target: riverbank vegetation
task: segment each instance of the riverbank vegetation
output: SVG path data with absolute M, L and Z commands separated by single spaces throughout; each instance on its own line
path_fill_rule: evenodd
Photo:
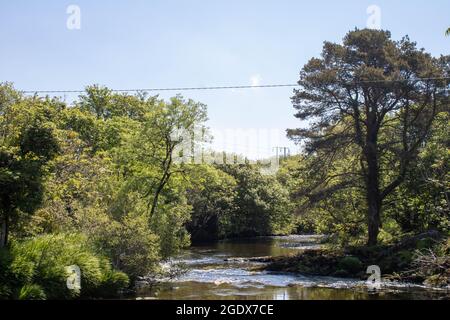
M 329 246 L 319 249 L 311 249 L 303 251 L 296 255 L 270 258 L 264 269 L 270 271 L 299 273 L 305 275 L 327 276 L 368 280 L 367 267 L 372 266 L 378 266 L 381 272 L 382 280 L 386 283 L 392 282 L 417 283 L 426 285 L 431 287 L 446 288 L 450 285 L 450 261 L 449 240 L 444 238 L 437 232 L 429 232 L 413 237 L 407 237 L 395 243 L 387 243 L 374 246 L 349 246 L 343 247 Z
M 406 38 L 398 42 L 391 40 L 389 31 L 357 30 L 346 35 L 343 44 L 325 43 L 322 56 L 310 60 L 300 73 L 299 88 L 292 99 L 297 118 L 309 124 L 299 129 L 288 129 L 288 136 L 303 146 L 301 154 L 281 159 L 281 169 L 275 174 L 263 174 L 260 165 L 235 160 L 237 155 L 216 155 L 216 161 L 198 161 L 199 151 L 207 148 L 208 138 L 206 105 L 177 96 L 168 101 L 141 93 L 133 95 L 118 93 L 97 85 L 89 86 L 76 102 L 69 104 L 58 98 L 23 95 L 8 83 L 0 84 L 0 298 L 23 299 L 113 297 L 131 288 L 139 277 L 161 273 L 160 262 L 169 259 L 192 243 L 231 238 L 298 233 L 327 234 L 332 247 L 331 251 L 313 251 L 273 262 L 272 269 L 340 276 L 360 276 L 369 263 L 380 265 L 383 272 L 440 285 L 449 279 L 448 240 L 450 224 L 449 199 L 449 97 L 450 57 L 434 58 Z M 81 291 L 67 289 L 65 267 L 77 264 L 81 270 Z M 402 247 L 403 242 L 420 234 L 432 235 Z
M 202 134 L 197 139 L 193 132 L 199 128 L 205 131 L 206 107 L 202 104 L 178 96 L 168 101 L 142 95 L 118 94 L 100 86 L 90 86 L 74 105 L 69 105 L 56 98 L 26 97 L 6 83 L 0 86 L 0 177 L 1 247 L 2 260 L 0 294 L 2 298 L 108 297 L 126 289 L 140 277 L 161 272 L 159 262 L 170 258 L 194 241 L 211 241 L 225 238 L 290 233 L 293 227 L 288 191 L 272 176 L 264 176 L 256 164 L 227 162 L 195 163 L 189 160 L 178 161 L 186 157 L 186 150 L 181 147 L 188 142 L 188 149 L 198 149 L 208 135 Z M 65 288 L 65 266 L 78 265 L 82 271 L 81 291 L 77 295 Z
M 430 272 L 428 279 L 442 275 L 448 284 L 448 252 L 447 247 L 450 223 L 449 128 L 449 92 L 450 58 L 446 56 L 434 58 L 407 38 L 395 42 L 388 31 L 356 30 L 347 34 L 342 44 L 325 42 L 321 58 L 312 58 L 300 72 L 299 87 L 292 99 L 297 118 L 309 121 L 309 127 L 288 130 L 288 135 L 293 139 L 304 144 L 304 153 L 287 160 L 279 174 L 290 190 L 299 218 L 299 231 L 329 234 L 332 241 L 344 250 L 330 256 L 327 252 L 306 254 L 298 258 L 306 263 L 291 261 L 286 268 L 311 269 L 326 275 L 332 273 L 358 275 L 369 264 L 380 265 L 383 273 L 401 272 L 407 278 L 404 271 L 415 269 L 414 274 L 422 274 L 415 279 L 423 281 L 425 272 L 419 271 L 421 265 Z M 430 238 L 426 247 L 414 242 L 400 249 L 399 244 L 429 232 L 440 236 Z M 339 267 L 341 259 L 360 265 L 357 272 Z M 428 268 L 422 264 L 435 256 L 439 266 Z M 327 270 L 319 272 L 321 263 Z

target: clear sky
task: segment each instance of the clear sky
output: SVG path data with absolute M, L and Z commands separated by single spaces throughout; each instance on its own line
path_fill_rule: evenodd
M 117 0 L 113 1 L 87 0 L 58 1 L 0 0 L 0 81 L 11 81 L 20 90 L 53 90 L 82 89 L 87 85 L 97 83 L 115 89 L 166 87 L 248 85 L 253 84 L 296 83 L 300 68 L 312 57 L 319 55 L 324 40 L 339 42 L 350 29 L 366 27 L 368 18 L 367 9 L 370 5 L 377 5 L 381 10 L 381 27 L 392 32 L 393 38 L 398 39 L 407 34 L 433 55 L 450 54 L 450 38 L 444 36 L 444 32 L 450 25 L 450 0 L 370 0 L 315 1 L 213 0 L 168 1 L 156 0 Z M 215 147 L 219 150 L 223 144 L 219 136 L 226 129 L 255 129 L 260 136 L 265 136 L 263 129 L 279 130 L 279 138 L 260 141 L 250 150 L 241 138 L 246 133 L 236 133 L 234 150 L 256 158 L 270 154 L 275 146 L 289 146 L 293 152 L 297 148 L 283 136 L 285 129 L 299 126 L 290 101 L 293 88 L 255 89 L 247 90 L 207 91 L 183 92 L 184 96 L 200 101 L 208 105 L 210 127 L 218 132 Z M 67 29 L 69 15 L 66 11 L 69 5 L 76 5 L 81 9 L 80 29 Z M 166 98 L 173 94 L 163 93 L 162 97 Z

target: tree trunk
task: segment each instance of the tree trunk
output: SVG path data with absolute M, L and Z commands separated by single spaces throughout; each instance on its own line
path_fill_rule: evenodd
M 171 169 L 172 161 L 172 153 L 175 147 L 175 145 L 170 143 L 171 142 L 167 142 L 166 156 L 163 162 L 163 166 L 164 170 L 163 175 L 159 183 L 152 202 L 149 219 L 151 220 L 153 218 L 158 202 L 159 197 L 165 186 L 169 180 L 171 176 L 170 167 Z
M 7 214 L 6 214 L 4 218 L 1 220 L 0 225 L 1 223 L 0 230 L 0 248 L 3 248 L 7 246 L 8 242 L 9 224 L 9 218 Z
M 159 196 L 163 189 L 166 183 L 166 180 L 163 178 L 158 187 L 155 193 L 152 203 L 150 213 L 150 217 L 148 218 L 152 219 L 156 210 L 156 209 L 158 202 Z M 165 174 L 164 175 L 165 177 Z
M 380 211 L 381 213 L 381 203 L 374 193 L 368 192 L 367 196 L 368 212 L 368 245 L 373 246 L 377 244 L 379 231 L 381 224 Z
M 367 163 L 366 182 L 366 193 L 368 221 L 368 245 L 371 246 L 376 245 L 378 241 L 378 236 L 381 225 L 381 214 L 382 200 L 379 182 L 379 171 L 377 137 L 377 132 L 374 124 L 373 126 L 368 128 L 368 135 L 366 141 L 365 155 Z

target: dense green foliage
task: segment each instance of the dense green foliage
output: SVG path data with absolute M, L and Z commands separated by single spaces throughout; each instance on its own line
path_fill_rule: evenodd
M 269 266 L 269 270 L 290 271 L 310 274 L 367 278 L 366 267 L 377 264 L 389 279 L 423 283 L 436 286 L 448 287 L 450 271 L 448 244 L 450 236 L 450 145 L 449 56 L 434 58 L 423 50 L 419 50 L 407 37 L 397 42 L 391 40 L 389 31 L 355 30 L 345 37 L 343 44 L 325 43 L 321 58 L 312 58 L 300 73 L 299 88 L 292 99 L 297 118 L 308 121 L 309 125 L 299 129 L 288 130 L 288 134 L 293 140 L 303 143 L 304 150 L 301 154 L 284 160 L 278 173 L 278 180 L 288 189 L 295 208 L 297 232 L 309 232 L 327 234 L 332 246 L 324 250 L 306 251 L 294 257 L 281 258 Z
M 124 273 L 113 271 L 108 259 L 102 256 L 90 245 L 85 236 L 73 234 L 61 234 L 57 235 L 46 235 L 19 242 L 14 241 L 11 245 L 9 250 L 1 250 L 0 266 L 2 271 L 0 275 L 0 298 L 27 299 L 65 299 L 99 297 L 107 297 L 128 286 L 128 277 Z M 67 275 L 66 266 L 78 265 L 82 271 L 81 278 L 81 291 L 69 290 L 66 284 Z
M 48 101 L 40 101 L 30 108 L 30 100 L 22 100 L 9 84 L 1 87 L 0 102 L 0 198 L 0 220 L 1 226 L 0 247 L 4 247 L 7 243 L 10 223 L 18 219 L 18 211 L 28 214 L 32 213 L 41 202 L 43 197 L 43 177 L 46 171 L 45 164 L 52 159 L 58 150 L 53 119 L 58 107 L 51 109 Z
M 200 183 L 204 178 L 206 183 L 199 187 L 190 190 L 190 202 L 193 206 L 192 221 L 187 225 L 192 234 L 194 241 L 206 241 L 229 238 L 287 234 L 291 233 L 294 227 L 294 220 L 288 190 L 273 176 L 263 175 L 257 166 L 246 164 L 223 164 L 212 167 L 208 166 L 203 169 L 212 171 L 208 173 L 202 171 L 203 178 L 199 178 Z
M 177 96 L 167 101 L 140 93 L 133 95 L 118 93 L 96 85 L 88 87 L 75 103 L 68 104 L 57 98 L 25 96 L 6 83 L 0 85 L 0 298 L 29 299 L 111 297 L 140 278 L 162 272 L 160 262 L 171 258 L 193 242 L 210 241 L 228 238 L 299 233 L 323 233 L 340 245 L 390 243 L 403 237 L 435 230 L 446 237 L 450 230 L 449 174 L 450 152 L 448 82 L 439 79 L 450 76 L 450 57 L 433 58 L 407 38 L 397 42 L 391 40 L 389 31 L 357 30 L 347 34 L 342 45 L 325 42 L 322 58 L 313 59 L 301 70 L 299 85 L 292 100 L 299 119 L 308 121 L 309 126 L 287 131 L 290 137 L 304 146 L 302 154 L 282 159 L 278 174 L 266 174 L 261 164 L 204 162 L 208 155 L 200 154 L 208 141 L 206 105 Z M 326 266 L 324 274 L 334 274 L 336 268 L 349 274 L 360 270 L 362 266 L 358 257 L 342 257 L 332 253 L 330 258 L 336 266 Z M 406 250 L 385 264 L 394 271 L 401 264 L 413 266 L 428 258 L 420 251 L 415 259 L 411 251 Z M 81 292 L 67 289 L 65 267 L 77 264 L 81 270 Z M 425 272 L 433 276 L 436 268 L 448 265 L 448 244 L 435 246 L 442 263 Z M 322 258 L 315 252 L 305 270 Z M 427 77 L 440 80 L 416 80 Z
M 160 261 L 171 257 L 190 244 L 191 236 L 194 242 L 232 237 L 289 233 L 292 228 L 292 221 L 287 190 L 272 176 L 264 176 L 257 165 L 194 163 L 184 148 L 195 150 L 206 141 L 206 134 L 196 137 L 195 132 L 199 127 L 205 132 L 206 106 L 178 96 L 168 101 L 139 94 L 133 96 L 114 93 L 106 88 L 91 85 L 72 106 L 56 99 L 23 96 L 7 83 L 0 87 L 1 108 L 0 119 L 1 146 L 0 169 L 0 206 L 2 228 L 10 235 L 10 241 L 5 237 L 3 254 L 10 263 L 1 268 L 3 295 L 12 298 L 76 298 L 64 289 L 63 266 L 85 262 L 68 259 L 77 240 L 72 234 L 79 235 L 82 247 L 81 253 L 96 265 L 90 270 L 81 265 L 84 280 L 80 297 L 113 295 L 125 281 L 114 282 L 106 277 L 120 275 L 115 270 L 123 271 L 132 283 L 140 277 L 160 273 Z M 47 245 L 56 259 L 45 263 L 46 269 L 41 269 L 37 256 L 46 257 L 45 252 Z M 15 266 L 23 261 L 30 268 L 26 277 Z M 88 273 L 95 273 L 97 278 L 92 280 L 85 278 Z M 52 284 L 45 285 L 50 276 Z
M 368 245 L 376 245 L 378 240 L 391 240 L 406 232 L 422 232 L 433 228 L 447 232 L 449 225 L 449 204 L 448 165 L 449 83 L 446 79 L 450 73 L 450 57 L 435 58 L 420 49 L 407 37 L 399 41 L 393 41 L 389 32 L 372 30 L 355 30 L 347 34 L 342 44 L 325 42 L 321 58 L 312 58 L 300 72 L 299 87 L 292 99 L 297 118 L 310 121 L 306 128 L 288 130 L 288 134 L 293 140 L 304 142 L 305 150 L 298 165 L 294 192 L 302 214 L 311 216 L 320 231 L 337 235 L 341 241 L 366 237 Z

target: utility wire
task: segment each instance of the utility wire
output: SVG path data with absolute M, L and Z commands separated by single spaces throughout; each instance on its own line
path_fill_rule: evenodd
M 272 84 L 270 85 L 253 85 L 231 86 L 222 86 L 200 87 L 186 87 L 164 88 L 155 88 L 133 89 L 112 89 L 109 91 L 116 92 L 139 92 L 162 91 L 182 91 L 205 90 L 214 90 L 237 89 L 264 88 L 289 87 L 300 86 L 297 84 Z M 35 93 L 84 93 L 86 90 L 30 90 L 26 91 L 21 91 L 26 94 Z
M 110 92 L 144 92 L 167 91 L 185 91 L 216 90 L 239 89 L 269 88 L 292 87 L 297 87 L 301 85 L 297 84 L 268 84 L 266 85 L 247 85 L 225 86 L 217 86 L 195 87 L 186 87 L 164 88 L 153 88 L 131 89 L 111 89 Z M 372 80 L 348 82 L 349 85 L 361 84 L 370 83 L 391 83 L 412 82 L 425 81 L 446 80 L 450 80 L 450 77 L 435 77 L 433 78 L 423 78 L 409 79 L 387 80 Z M 84 93 L 86 90 L 27 90 L 25 91 L 21 91 L 25 94 L 34 94 L 57 93 Z

